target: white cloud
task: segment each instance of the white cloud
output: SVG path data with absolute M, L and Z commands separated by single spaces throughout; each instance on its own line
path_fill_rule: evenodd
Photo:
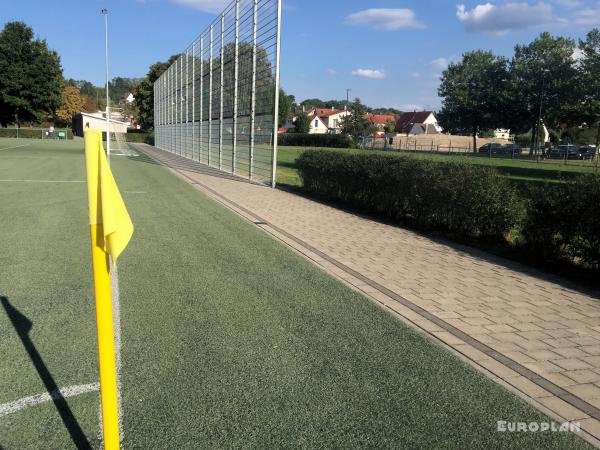
M 430 66 L 441 69 L 446 69 L 451 62 L 452 62 L 452 58 L 449 58 L 441 57 L 435 59 L 429 63 Z
M 393 31 L 405 28 L 424 28 L 424 24 L 417 20 L 414 12 L 410 9 L 396 8 L 375 8 L 361 11 L 351 14 L 346 17 L 345 24 L 350 25 L 365 25 L 380 30 Z
M 332 75 L 336 75 L 337 73 L 337 71 L 335 69 L 329 68 L 327 69 L 326 70 L 327 74 Z
M 358 69 L 354 71 L 352 71 L 352 75 L 358 77 L 376 79 L 381 79 L 385 78 L 385 73 L 383 70 L 365 69 Z
M 171 0 L 173 3 L 184 6 L 192 7 L 199 10 L 204 12 L 215 13 L 221 12 L 230 2 L 230 0 Z
M 578 25 L 587 26 L 592 26 L 596 27 L 600 25 L 600 3 L 598 3 L 596 7 L 587 8 L 577 11 L 574 15 L 574 23 Z
M 554 2 L 555 3 L 566 8 L 575 8 L 582 5 L 580 4 L 582 4 L 581 0 L 553 0 Z
M 394 108 L 404 112 L 421 111 L 425 109 L 420 105 L 414 104 L 401 104 L 399 105 L 393 106 Z
M 552 6 L 549 4 L 542 2 L 535 4 L 531 4 L 524 2 L 510 2 L 499 5 L 495 5 L 489 2 L 484 4 L 480 4 L 468 11 L 464 5 L 457 5 L 457 16 L 460 21 L 464 23 L 466 30 L 470 32 L 488 32 L 494 34 L 505 34 L 510 31 L 558 22 L 559 20 L 554 16 Z
M 420 78 L 421 76 L 422 75 L 418 72 L 411 72 L 410 75 L 412 78 Z

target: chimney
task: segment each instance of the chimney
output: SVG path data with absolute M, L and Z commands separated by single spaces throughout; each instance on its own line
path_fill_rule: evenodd
M 332 106 L 331 108 L 332 112 L 334 110 L 334 106 Z

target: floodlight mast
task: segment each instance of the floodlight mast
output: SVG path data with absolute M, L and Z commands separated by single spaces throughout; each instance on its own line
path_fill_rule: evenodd
M 109 80 L 108 57 L 108 8 L 101 8 L 101 14 L 104 15 L 105 29 L 105 67 L 106 89 L 106 120 L 107 126 L 106 135 L 107 145 L 106 143 L 107 160 L 110 165 L 110 118 L 109 95 Z

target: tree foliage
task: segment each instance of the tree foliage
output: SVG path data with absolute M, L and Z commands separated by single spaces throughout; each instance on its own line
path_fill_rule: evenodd
M 62 71 L 58 54 L 49 49 L 45 40 L 34 39 L 34 34 L 32 29 L 22 22 L 8 22 L 0 33 L 0 124 L 6 125 L 15 121 L 40 121 L 44 116 L 53 114 L 62 101 L 62 90 L 63 86 Z
M 367 109 L 361 102 L 359 98 L 356 98 L 350 105 L 350 113 L 341 119 L 341 125 L 342 133 L 352 136 L 352 137 L 357 144 L 365 137 L 372 135 L 375 131 L 375 127 L 373 123 L 366 118 Z
M 508 81 L 508 59 L 495 56 L 492 52 L 479 50 L 463 54 L 462 61 L 450 64 L 443 73 L 438 93 L 442 100 L 442 107 L 438 117 L 441 124 L 446 130 L 463 132 L 469 132 L 474 138 L 474 151 L 477 151 L 476 140 L 477 134 L 480 130 L 494 127 L 501 122 L 504 98 L 502 93 L 507 91 Z
M 298 133 L 309 133 L 311 125 L 309 117 L 305 113 L 301 113 L 297 115 L 295 123 L 295 132 Z
M 279 105 L 278 124 L 281 128 L 287 121 L 292 111 L 292 96 L 288 96 L 284 90 L 280 88 L 279 99 Z
M 64 124 L 70 124 L 72 120 L 73 115 L 80 113 L 84 109 L 85 101 L 76 87 L 72 86 L 67 86 L 63 91 L 63 101 L 61 106 L 57 109 L 56 114 L 57 118 Z
M 595 140 L 597 148 L 600 143 L 600 30 L 593 28 L 587 35 L 585 40 L 580 40 L 579 47 L 583 56 L 580 67 L 583 91 L 582 108 L 582 116 L 588 125 L 596 124 L 597 128 Z
M 554 37 L 549 33 L 545 32 L 528 45 L 516 45 L 515 53 L 510 65 L 511 83 L 508 97 L 512 100 L 505 106 L 507 114 L 506 126 L 516 130 L 526 131 L 535 126 L 538 118 L 541 102 L 543 109 L 543 120 L 548 127 L 555 128 L 563 124 L 568 124 L 577 120 L 577 112 L 580 95 L 578 79 L 578 74 L 573 56 L 575 48 L 575 43 L 572 39 L 561 37 Z
M 137 109 L 136 121 L 144 130 L 151 130 L 154 126 L 154 95 L 153 84 L 169 67 L 180 55 L 172 55 L 167 62 L 158 62 L 151 65 L 147 74 L 135 87 L 132 92 L 135 98 L 134 102 Z

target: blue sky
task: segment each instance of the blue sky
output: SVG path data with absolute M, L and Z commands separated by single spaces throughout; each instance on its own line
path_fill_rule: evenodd
M 311 97 L 327 99 L 345 97 L 345 88 L 352 88 L 351 96 L 357 96 L 370 106 L 389 106 L 403 109 L 439 107 L 437 89 L 439 76 L 449 61 L 459 58 L 463 52 L 479 48 L 492 50 L 498 54 L 511 55 L 515 43 L 529 43 L 542 30 L 579 39 L 595 26 L 600 28 L 600 0 L 489 1 L 445 0 L 283 0 L 282 69 L 282 86 L 299 100 Z M 103 21 L 99 11 L 103 6 L 110 9 L 110 76 L 140 77 L 145 74 L 149 65 L 184 49 L 210 22 L 229 0 L 63 0 L 51 2 L 44 0 L 5 0 L 0 11 L 0 23 L 12 20 L 24 20 L 61 55 L 66 78 L 86 79 L 103 86 Z

